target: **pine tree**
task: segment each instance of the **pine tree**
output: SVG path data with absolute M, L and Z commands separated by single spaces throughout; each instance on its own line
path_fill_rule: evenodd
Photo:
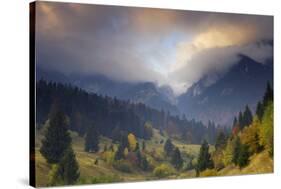
M 220 131 L 222 132 L 219 132 L 218 137 L 217 136 L 215 146 L 216 150 L 223 149 L 226 145 L 227 141 L 227 137 L 225 136 L 224 132 Z
M 244 121 L 242 112 L 239 112 L 238 120 L 239 128 L 242 129 L 244 125 Z
M 176 169 L 180 169 L 181 168 L 183 164 L 183 160 L 181 156 L 180 150 L 176 147 L 174 151 L 173 152 L 171 162 L 174 166 Z
M 263 106 L 266 107 L 268 102 L 273 101 L 273 90 L 269 82 L 267 82 L 266 92 L 265 93 L 263 99 Z
M 60 111 L 55 112 L 57 113 L 51 113 L 52 117 L 50 119 L 49 125 L 47 129 L 43 140 L 42 141 L 42 145 L 40 149 L 41 154 L 46 158 L 47 162 L 52 164 L 54 163 L 58 163 L 61 159 L 63 156 L 64 151 L 68 148 L 71 143 L 71 139 L 70 135 L 68 131 L 67 123 L 65 114 Z
M 90 126 L 92 127 L 89 127 L 87 133 L 86 132 L 85 145 L 85 151 L 88 152 L 97 152 L 99 149 L 99 135 L 95 127 L 94 126 Z
M 167 139 L 167 140 L 164 146 L 164 150 L 167 155 L 170 156 L 172 155 L 174 148 L 175 148 L 170 139 Z
M 142 170 L 147 171 L 149 168 L 149 164 L 146 158 L 147 157 L 143 157 L 141 160 L 141 166 Z
M 256 114 L 259 120 L 261 120 L 263 115 L 264 110 L 263 107 L 262 103 L 259 101 L 257 105 L 256 112 Z
M 211 161 L 211 156 L 209 152 L 209 144 L 204 140 L 201 146 L 197 162 L 197 164 L 196 171 L 198 176 L 199 172 L 203 171 L 209 168 L 209 169 L 213 168 L 214 164 L 212 160 Z
M 241 168 L 247 165 L 249 161 L 249 155 L 250 157 L 249 150 L 249 149 L 247 145 L 243 144 L 241 144 L 239 152 L 239 155 L 237 161 L 238 166 Z
M 236 165 L 238 165 L 238 159 L 240 154 L 241 146 L 240 138 L 238 137 L 237 136 L 234 140 L 233 155 L 233 157 L 232 162 Z
M 252 122 L 253 121 L 253 117 L 250 109 L 247 104 L 244 112 L 243 115 L 243 124 L 244 124 L 242 128 L 246 127 L 244 126 L 249 126 Z
M 115 160 L 120 160 L 124 158 L 124 151 L 126 147 L 124 147 L 124 146 L 120 144 L 118 147 L 114 157 Z
M 58 169 L 56 175 L 58 178 L 64 182 L 64 184 L 70 185 L 75 183 L 78 179 L 80 175 L 78 162 L 77 161 L 74 153 L 71 147 L 69 147 L 69 148 L 65 150 L 63 157 L 59 163 L 58 165 Z

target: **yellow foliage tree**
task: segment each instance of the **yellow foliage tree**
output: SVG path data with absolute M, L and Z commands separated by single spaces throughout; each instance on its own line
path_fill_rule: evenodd
M 260 147 L 259 142 L 259 137 L 258 130 L 260 127 L 260 122 L 258 118 L 258 117 L 255 116 L 253 121 L 251 125 L 247 127 L 245 127 L 242 131 L 240 135 L 241 142 L 249 146 L 249 152 L 252 154 L 257 153 Z
M 137 140 L 135 136 L 133 135 L 135 134 L 129 133 L 128 138 L 129 147 L 130 151 L 134 151 L 136 148 L 137 144 Z
M 262 119 L 262 123 L 259 129 L 260 144 L 265 147 L 265 149 L 269 152 L 272 157 L 273 155 L 273 102 L 269 102 L 265 110 L 265 112 Z
M 234 146 L 233 142 L 234 144 L 233 140 L 228 139 L 230 140 L 227 141 L 227 145 L 224 151 L 223 152 L 223 162 L 225 166 L 226 166 L 232 163 L 233 156 L 234 150 Z
M 127 157 L 128 153 L 129 153 L 128 148 L 125 148 L 124 151 L 124 156 Z

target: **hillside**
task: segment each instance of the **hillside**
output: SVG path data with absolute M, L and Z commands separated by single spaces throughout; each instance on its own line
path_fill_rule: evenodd
M 50 112 L 59 107 L 68 116 L 70 125 L 70 130 L 78 132 L 80 136 L 83 136 L 89 127 L 95 126 L 98 130 L 99 133 L 110 138 L 112 137 L 112 131 L 116 129 L 121 131 L 134 133 L 137 137 L 141 138 L 145 137 L 144 125 L 148 122 L 150 122 L 153 128 L 167 131 L 171 137 L 175 136 L 184 140 L 192 144 L 200 144 L 205 139 L 210 143 L 214 144 L 214 140 L 217 130 L 214 124 L 210 124 L 208 127 L 199 121 L 189 120 L 172 115 L 168 112 L 155 109 L 148 106 L 142 103 L 134 103 L 127 101 L 100 95 L 93 93 L 89 93 L 82 89 L 72 85 L 53 82 L 48 82 L 44 80 L 37 81 L 36 90 L 36 106 L 37 112 L 36 117 L 37 127 L 43 127 L 49 117 Z
M 180 115 L 177 107 L 175 104 L 175 99 L 173 92 L 171 88 L 167 86 L 158 87 L 155 83 L 151 82 L 133 82 L 115 81 L 105 76 L 92 74 L 93 75 L 87 75 L 71 74 L 67 75 L 53 71 L 43 69 L 38 67 L 37 72 L 37 81 L 41 80 L 41 79 L 49 81 L 61 83 L 66 84 L 71 84 L 77 86 L 90 93 L 94 93 L 99 95 L 108 96 L 113 98 L 117 98 L 121 100 L 128 100 L 135 103 L 142 103 L 146 105 L 156 109 L 160 111 L 162 110 L 167 111 L 174 115 Z
M 218 175 L 223 176 L 239 175 L 246 174 L 255 174 L 272 173 L 273 171 L 273 161 L 269 156 L 267 152 L 261 152 L 250 157 L 250 164 L 245 167 L 241 169 L 238 167 L 232 165 L 227 167 L 223 169 L 218 172 Z
M 81 177 L 80 178 L 79 183 L 83 184 L 88 183 L 100 183 L 128 181 L 136 181 L 157 179 L 152 172 L 146 172 L 136 168 L 133 169 L 128 173 L 117 170 L 109 163 L 106 162 L 103 158 L 103 154 L 102 150 L 97 153 L 89 153 L 84 151 L 84 138 L 79 136 L 76 132 L 71 132 L 72 141 L 72 145 L 76 155 L 77 160 L 79 164 Z M 51 167 L 46 161 L 39 151 L 41 145 L 41 141 L 43 137 L 44 129 L 38 130 L 36 138 L 36 169 L 37 175 L 36 180 L 37 186 L 46 186 L 48 183 L 48 175 L 51 169 Z M 155 166 L 159 165 L 163 163 L 170 164 L 167 160 L 163 159 L 161 160 L 157 160 L 157 156 L 159 157 L 163 156 L 163 145 L 165 144 L 159 142 L 167 140 L 167 136 L 163 136 L 159 134 L 159 131 L 155 129 L 154 132 L 153 138 L 146 141 L 147 147 L 147 156 L 149 156 L 150 161 L 152 161 Z M 174 144 L 179 147 L 182 152 L 183 157 L 185 161 L 190 161 L 190 157 L 194 158 L 198 156 L 200 145 L 190 145 L 183 143 L 180 141 L 175 141 Z M 188 171 L 181 171 L 176 174 L 166 177 L 166 179 L 182 178 L 191 177 L 195 177 L 195 170 L 190 170 Z M 102 137 L 99 144 L 101 150 L 106 145 L 113 143 L 111 139 L 104 137 Z M 117 149 L 117 144 L 114 144 L 114 148 Z M 96 166 L 95 162 L 98 158 L 98 163 Z M 212 151 L 215 148 L 211 147 Z M 140 143 L 143 140 L 139 140 Z M 152 156 L 152 152 L 155 153 Z
M 216 124 L 228 125 L 232 124 L 233 118 L 236 114 L 244 108 L 246 104 L 250 106 L 253 111 L 256 107 L 257 102 L 261 99 L 266 87 L 267 81 L 272 82 L 273 79 L 272 74 L 273 71 L 272 62 L 265 64 L 260 63 L 244 55 L 240 55 L 240 59 L 239 62 L 233 65 L 228 72 L 222 75 L 208 75 L 202 78 L 191 86 L 186 92 L 179 97 L 178 104 L 180 111 L 184 112 L 188 118 L 193 118 L 201 120 L 206 123 L 211 118 Z

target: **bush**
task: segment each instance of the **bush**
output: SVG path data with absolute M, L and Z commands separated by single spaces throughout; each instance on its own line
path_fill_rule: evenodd
M 119 160 L 113 163 L 113 167 L 117 170 L 128 173 L 131 173 L 133 169 L 131 164 L 128 162 L 124 160 Z
M 153 172 L 153 174 L 157 177 L 161 178 L 166 177 L 175 173 L 175 171 L 173 167 L 169 165 L 165 164 L 161 164 L 161 165 L 155 168 Z

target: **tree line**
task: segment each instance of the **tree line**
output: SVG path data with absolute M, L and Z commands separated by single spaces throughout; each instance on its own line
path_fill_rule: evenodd
M 129 101 L 120 100 L 106 96 L 103 96 L 87 92 L 77 87 L 67 84 L 63 84 L 54 82 L 50 82 L 40 79 L 42 80 L 37 81 L 36 90 L 36 108 L 37 112 L 36 116 L 37 128 L 42 128 L 50 116 L 49 114 L 54 107 L 59 106 L 66 115 L 69 122 L 69 129 L 78 132 L 81 137 L 92 131 L 90 127 L 94 126 L 99 134 L 112 138 L 114 138 L 117 130 L 127 133 L 134 133 L 137 137 L 147 139 L 150 137 L 149 129 L 144 126 L 149 122 L 153 128 L 159 129 L 161 132 L 166 131 L 171 136 L 176 135 L 188 143 L 199 144 L 205 139 L 213 145 L 218 131 L 214 123 L 210 122 L 206 127 L 202 122 L 193 120 L 187 120 L 184 115 L 182 117 L 170 115 L 170 113 L 163 110 L 160 111 L 149 107 L 141 103 L 133 103 Z

